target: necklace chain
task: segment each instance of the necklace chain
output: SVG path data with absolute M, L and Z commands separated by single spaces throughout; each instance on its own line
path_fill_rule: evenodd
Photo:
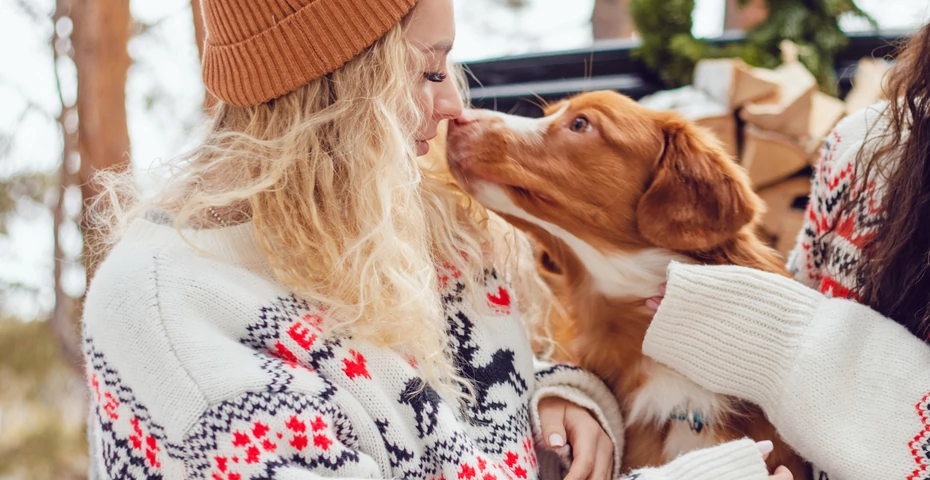
M 223 218 L 217 213 L 213 206 L 209 207 L 208 206 L 208 211 L 212 216 L 222 227 L 226 227 L 228 225 L 227 224 Z

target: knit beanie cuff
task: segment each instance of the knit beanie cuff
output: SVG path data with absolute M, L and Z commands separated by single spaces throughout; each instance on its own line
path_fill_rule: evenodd
M 291 92 L 341 67 L 369 47 L 402 19 L 418 0 L 315 0 L 285 18 L 275 20 L 272 26 L 244 40 L 228 44 L 214 43 L 209 26 L 203 56 L 203 77 L 206 88 L 224 102 L 239 106 L 251 106 L 263 103 Z M 224 19 L 225 27 L 246 29 L 251 20 L 247 18 Z

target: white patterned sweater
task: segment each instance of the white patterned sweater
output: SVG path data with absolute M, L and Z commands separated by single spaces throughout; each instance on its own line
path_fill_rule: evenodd
M 92 479 L 207 479 L 211 480 L 352 478 L 477 479 L 560 478 L 567 458 L 555 456 L 546 447 L 535 448 L 541 439 L 534 405 L 546 395 L 561 396 L 591 410 L 614 439 L 623 437 L 618 405 L 603 384 L 588 373 L 569 366 L 536 367 L 510 288 L 493 270 L 486 271 L 486 305 L 471 305 L 456 272 L 440 267 L 441 287 L 453 351 L 460 374 L 472 379 L 478 395 L 463 411 L 444 400 L 418 376 L 414 360 L 356 339 L 326 335 L 327 310 L 295 297 L 272 278 L 255 243 L 250 224 L 212 230 L 187 231 L 188 238 L 212 256 L 206 256 L 189 246 L 172 227 L 138 219 L 99 269 L 88 294 L 84 318 L 84 344 L 92 408 L 90 428 Z M 761 459 L 752 442 L 744 441 L 681 458 L 669 466 L 635 474 L 644 479 L 672 478 L 717 479 L 765 478 Z

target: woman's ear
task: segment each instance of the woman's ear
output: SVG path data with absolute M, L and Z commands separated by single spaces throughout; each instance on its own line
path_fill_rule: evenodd
M 716 140 L 710 134 L 675 115 L 671 115 L 662 122 L 665 141 L 664 151 L 659 159 L 655 177 L 637 206 L 637 220 L 639 232 L 648 241 L 660 247 L 678 251 L 698 251 L 710 249 L 733 237 L 744 227 L 754 221 L 761 210 L 761 201 L 751 188 L 748 176 L 724 151 Z

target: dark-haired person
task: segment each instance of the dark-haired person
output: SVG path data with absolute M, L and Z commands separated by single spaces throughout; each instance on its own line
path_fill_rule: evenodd
M 930 25 L 913 35 L 889 74 L 885 101 L 849 116 L 827 138 L 813 179 L 811 199 L 805 226 L 788 262 L 796 281 L 744 268 L 672 265 L 664 295 L 646 302 L 658 311 L 644 344 L 644 352 L 716 392 L 733 395 L 759 403 L 788 443 L 817 467 L 816 479 L 930 479 L 930 274 Z

